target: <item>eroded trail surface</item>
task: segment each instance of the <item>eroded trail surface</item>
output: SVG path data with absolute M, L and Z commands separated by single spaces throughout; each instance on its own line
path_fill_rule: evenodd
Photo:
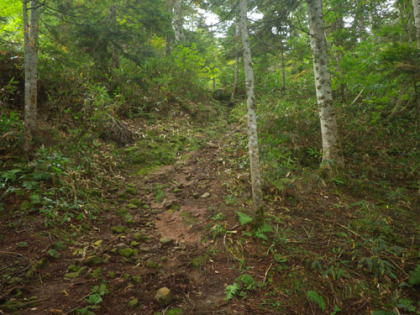
M 1 246 L 11 255 L 6 255 L 7 263 L 19 263 L 27 269 L 33 269 L 39 279 L 36 284 L 8 286 L 4 295 L 12 295 L 17 290 L 23 290 L 22 294 L 29 297 L 36 296 L 36 302 L 20 309 L 20 314 L 65 314 L 93 312 L 103 314 L 170 314 L 228 314 L 243 313 L 224 302 L 226 285 L 233 282 L 238 273 L 234 268 L 231 256 L 225 251 L 222 239 L 215 240 L 211 234 L 215 212 L 222 207 L 225 214 L 234 213 L 224 202 L 225 190 L 222 180 L 224 169 L 223 161 L 220 156 L 223 149 L 220 143 L 206 142 L 200 150 L 188 153 L 172 165 L 164 166 L 148 175 L 129 175 L 125 178 L 115 178 L 122 183 L 102 194 L 109 206 L 90 230 L 71 244 L 57 249 L 57 259 L 49 258 L 48 253 L 57 241 L 53 233 L 47 232 L 44 238 L 37 238 L 38 244 L 31 244 L 32 252 L 16 256 L 19 250 L 15 246 L 24 238 L 39 232 L 42 226 L 36 222 L 27 226 L 23 234 L 14 234 L 7 245 Z M 156 299 L 157 290 L 167 287 L 171 294 L 159 303 Z

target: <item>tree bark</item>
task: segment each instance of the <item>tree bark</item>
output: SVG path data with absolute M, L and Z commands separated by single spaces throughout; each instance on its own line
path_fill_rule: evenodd
M 231 101 L 234 101 L 236 95 L 238 91 L 239 85 L 239 70 L 241 56 L 240 58 L 241 51 L 240 44 L 239 45 L 240 36 L 239 21 L 237 17 L 236 29 L 235 44 L 235 68 L 234 77 L 233 88 L 231 96 Z
M 413 10 L 415 22 L 416 32 L 417 46 L 419 50 L 420 48 L 420 0 L 412 0 Z
M 324 22 L 322 16 L 322 7 L 321 0 L 306 0 L 308 7 L 309 28 L 314 71 L 317 100 L 321 127 L 321 131 L 323 152 L 322 167 L 331 170 L 336 167 L 344 167 L 344 161 L 341 148 L 338 137 L 338 130 L 335 115 L 331 90 L 331 80 L 329 68 L 329 63 L 327 51 L 327 43 L 324 30 Z
M 109 8 L 109 21 L 111 32 L 113 33 L 111 40 L 109 44 L 110 46 L 109 48 L 111 52 L 111 66 L 110 73 L 111 77 L 110 88 L 111 91 L 115 91 L 119 85 L 117 71 L 120 67 L 120 55 L 118 47 L 116 41 L 117 36 L 116 36 L 118 28 L 117 25 L 117 19 L 116 8 L 114 5 Z
M 111 46 L 112 64 L 113 69 L 119 69 L 120 67 L 120 56 L 118 48 L 116 43 L 115 42 L 115 33 L 111 42 Z M 118 32 L 117 31 L 117 22 L 116 7 L 112 5 L 109 9 L 109 18 L 111 26 L 111 31 L 114 33 Z
M 286 92 L 286 79 L 285 66 L 284 49 L 283 43 L 282 41 L 281 50 L 281 63 L 282 79 L 282 83 L 281 90 L 282 96 L 284 96 Z
M 183 32 L 182 22 L 181 5 L 181 0 L 173 0 L 173 23 L 175 35 L 175 42 L 179 44 L 180 43 L 186 40 Z
M 239 5 L 240 14 L 239 25 L 243 49 L 243 56 L 247 95 L 247 113 L 248 135 L 249 154 L 250 160 L 251 181 L 253 201 L 254 219 L 255 224 L 258 225 L 262 222 L 264 214 L 264 206 L 261 182 L 261 176 L 259 162 L 259 156 L 258 139 L 256 113 L 254 87 L 254 78 L 252 61 L 249 37 L 247 25 L 247 0 L 240 0 Z
M 24 59 L 25 81 L 25 98 L 24 96 L 25 104 L 24 113 L 25 135 L 24 151 L 28 153 L 30 151 L 31 141 L 36 130 L 37 110 L 37 80 L 38 76 L 37 72 L 38 54 L 38 8 L 39 4 L 38 1 L 34 1 L 22 0 L 23 8 L 24 40 Z M 28 17 L 28 2 L 29 4 L 29 20 Z

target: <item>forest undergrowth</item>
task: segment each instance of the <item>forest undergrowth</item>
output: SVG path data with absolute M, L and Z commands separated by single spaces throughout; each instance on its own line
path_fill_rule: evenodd
M 267 314 L 414 314 L 418 313 L 419 257 L 419 225 L 412 213 L 419 212 L 415 176 L 399 178 L 400 166 L 390 167 L 390 151 L 399 150 L 398 144 L 377 156 L 370 144 L 361 140 L 357 150 L 344 149 L 352 158 L 348 168 L 333 178 L 324 178 L 317 168 L 320 158 L 316 145 L 316 123 L 294 105 L 283 112 L 261 118 L 261 154 L 263 162 L 266 221 L 258 230 L 253 229 L 249 210 L 251 206 L 244 109 L 240 103 L 231 112 L 208 124 L 190 122 L 188 114 L 174 110 L 172 119 L 154 118 L 124 120 L 136 140 L 122 147 L 100 136 L 93 137 L 76 129 L 62 130 L 44 122 L 47 138 L 40 138 L 43 143 L 28 163 L 12 152 L 3 158 L 1 214 L 1 310 L 6 313 L 32 314 L 45 312 L 86 314 L 120 312 L 135 314 L 208 314 L 212 313 Z M 11 111 L 6 117 L 9 136 L 18 137 L 21 130 L 20 116 Z M 171 298 L 165 302 L 156 301 L 156 292 L 165 286 L 171 290 Z M 345 138 L 358 139 L 367 131 L 348 127 Z M 415 167 L 409 159 L 403 167 Z M 387 169 L 374 168 L 382 163 Z

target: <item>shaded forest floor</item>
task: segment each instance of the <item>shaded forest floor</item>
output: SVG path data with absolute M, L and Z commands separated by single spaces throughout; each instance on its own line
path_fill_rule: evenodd
M 414 202 L 404 201 L 391 206 L 378 200 L 361 188 L 351 187 L 309 176 L 290 181 L 283 191 L 266 187 L 267 223 L 255 232 L 247 222 L 250 205 L 249 175 L 243 161 L 247 151 L 232 140 L 245 135 L 244 126 L 221 124 L 213 134 L 193 132 L 192 138 L 199 139 L 197 147 L 187 142 L 171 164 L 143 168 L 130 161 L 140 152 L 138 148 L 123 148 L 120 159 L 129 159 L 131 164 L 95 194 L 100 201 L 100 212 L 89 220 L 71 220 L 62 226 L 46 228 L 42 217 L 35 211 L 21 212 L 19 197 L 8 199 L 0 221 L 0 313 L 11 314 L 189 314 L 368 314 L 375 310 L 415 313 L 420 292 L 413 281 L 420 243 L 419 236 L 419 208 Z M 165 123 L 158 136 L 169 139 L 178 126 Z M 169 288 L 170 294 L 157 300 L 156 295 L 161 288 Z

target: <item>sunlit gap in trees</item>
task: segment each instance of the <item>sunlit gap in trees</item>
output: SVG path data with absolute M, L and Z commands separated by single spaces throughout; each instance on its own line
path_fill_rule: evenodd
M 227 21 L 223 21 L 219 16 L 215 14 L 210 11 L 202 9 L 196 6 L 195 7 L 196 15 L 192 17 L 185 17 L 183 27 L 191 31 L 195 31 L 202 26 L 200 26 L 200 20 L 204 22 L 209 31 L 213 33 L 216 38 L 226 38 L 227 29 L 235 22 L 231 20 Z M 252 21 L 258 21 L 263 18 L 263 14 L 255 8 L 248 13 L 248 18 Z

